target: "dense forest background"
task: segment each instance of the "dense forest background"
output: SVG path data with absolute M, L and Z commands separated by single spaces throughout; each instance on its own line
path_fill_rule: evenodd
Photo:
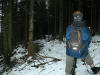
M 32 41 L 39 39 L 41 39 L 45 38 L 46 35 L 48 35 L 48 41 L 51 40 L 56 39 L 60 39 L 58 40 L 63 41 L 63 37 L 65 36 L 66 31 L 66 27 L 71 24 L 72 20 L 73 20 L 72 15 L 75 10 L 80 10 L 82 11 L 84 15 L 84 19 L 86 20 L 88 28 L 89 26 L 93 35 L 98 34 L 100 34 L 100 1 L 98 0 L 0 0 L 0 52 L 1 56 L 3 53 L 4 57 L 6 63 L 10 62 L 10 58 L 12 55 L 13 49 L 16 48 L 17 45 L 21 43 L 22 44 L 28 49 L 29 54 L 28 54 L 29 56 L 34 54 L 36 52 L 35 49 L 35 45 Z M 51 37 L 52 35 L 52 39 Z

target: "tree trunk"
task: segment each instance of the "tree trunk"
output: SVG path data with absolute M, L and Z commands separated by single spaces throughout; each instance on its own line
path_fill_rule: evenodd
M 57 0 L 55 0 L 55 21 L 54 32 L 54 39 L 56 39 L 57 31 L 57 25 L 56 27 L 57 23 L 57 3 L 56 5 Z
M 28 18 L 28 2 L 29 1 L 25 0 L 25 18 L 26 16 L 25 23 L 25 47 L 27 47 L 27 44 L 26 44 L 28 41 L 28 24 L 29 26 L 28 21 L 29 21 Z
M 5 0 L 4 3 L 4 18 L 3 25 L 4 23 L 3 30 L 4 28 L 3 32 L 4 30 L 3 35 L 3 44 L 4 52 L 3 52 L 5 57 L 4 60 L 5 58 L 5 63 L 9 64 L 10 63 L 10 59 L 12 52 L 13 48 L 12 50 L 12 0 L 8 0 L 8 2 Z M 7 6 L 7 4 L 8 4 L 8 5 Z
M 100 13 L 98 15 L 99 17 L 98 23 L 99 21 L 98 26 L 98 33 L 100 36 Z M 100 11 L 100 10 L 99 8 L 99 13 Z
M 68 25 L 70 25 L 72 21 L 72 17 L 73 9 L 73 5 L 71 1 L 72 0 L 69 0 L 68 7 L 69 8 L 68 11 Z
M 9 10 L 8 15 L 8 48 L 11 53 L 12 51 L 12 0 L 9 0 L 8 3 L 9 4 L 8 9 L 9 9 L 8 12 Z
M 33 41 L 34 37 L 33 39 L 34 31 L 33 33 L 34 29 L 34 0 L 30 0 L 30 8 L 29 21 L 29 36 L 28 40 L 29 38 L 28 49 L 28 54 L 29 56 L 33 56 L 35 51 L 35 50 L 34 47 L 35 49 Z
M 59 0 L 59 7 L 60 5 L 59 10 L 59 40 L 62 41 L 63 41 L 63 0 Z
M 48 41 L 50 41 L 50 13 L 49 8 L 47 12 L 48 14 Z

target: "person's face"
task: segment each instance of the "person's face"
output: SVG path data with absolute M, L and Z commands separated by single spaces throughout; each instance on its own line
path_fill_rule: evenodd
M 74 17 L 74 21 L 78 22 L 81 21 L 82 21 L 82 16 L 80 15 L 75 15 Z

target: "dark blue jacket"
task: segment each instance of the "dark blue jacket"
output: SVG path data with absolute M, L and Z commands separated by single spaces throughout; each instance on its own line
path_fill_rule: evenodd
M 90 31 L 87 26 L 83 26 L 81 30 L 82 36 L 82 41 L 85 46 L 85 47 L 80 50 L 80 53 L 79 51 L 75 51 L 70 48 L 69 48 L 68 44 L 66 47 L 66 54 L 69 56 L 76 58 L 84 58 L 88 53 L 88 48 L 91 41 L 91 35 Z M 66 32 L 66 44 L 67 44 L 69 40 L 70 38 L 70 34 L 72 30 L 72 26 L 71 25 L 67 27 Z

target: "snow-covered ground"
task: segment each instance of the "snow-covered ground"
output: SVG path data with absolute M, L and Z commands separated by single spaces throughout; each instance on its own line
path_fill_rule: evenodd
M 53 40 L 48 42 L 45 40 L 38 40 L 34 42 L 37 42 L 43 45 L 43 47 L 42 47 L 40 52 L 39 53 L 37 58 L 39 59 L 37 60 L 33 60 L 35 61 L 30 63 L 26 62 L 22 64 L 21 57 L 27 54 L 27 53 L 24 48 L 21 47 L 23 46 L 19 46 L 19 48 L 15 49 L 16 53 L 15 54 L 11 59 L 12 61 L 15 57 L 17 60 L 17 61 L 21 63 L 21 65 L 18 65 L 13 68 L 7 72 L 4 72 L 3 75 L 65 75 L 65 70 L 66 54 L 66 49 L 64 48 L 65 44 L 65 42 L 60 42 L 57 40 Z M 97 35 L 93 37 L 92 40 L 92 41 L 89 48 L 90 54 L 93 59 L 95 67 L 96 66 L 100 66 L 100 36 L 97 36 Z M 90 67 L 87 65 L 83 65 L 83 63 L 79 58 L 77 62 L 76 75 L 91 75 L 87 72 L 87 68 L 89 71 Z M 60 61 L 51 61 L 55 58 L 60 59 Z M 28 61 L 32 60 L 32 57 L 31 57 L 26 60 Z M 34 65 L 39 65 L 39 67 L 34 67 Z M 41 63 L 45 65 L 40 65 L 39 64 Z

